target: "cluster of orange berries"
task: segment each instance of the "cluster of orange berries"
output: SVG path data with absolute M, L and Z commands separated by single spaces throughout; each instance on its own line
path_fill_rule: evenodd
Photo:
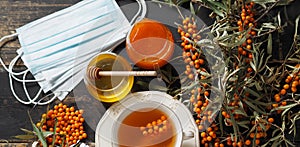
M 204 131 L 200 133 L 201 139 L 201 144 L 205 146 L 206 147 L 210 146 L 210 144 L 212 144 L 216 147 L 224 147 L 224 144 L 220 142 L 220 140 L 217 136 L 216 131 L 220 130 L 219 129 L 218 126 L 214 123 L 212 123 L 210 127 L 209 127 Z
M 243 147 L 244 145 L 244 143 L 241 141 L 236 141 L 236 139 L 231 137 L 232 136 L 228 136 L 226 139 L 226 143 L 228 146 L 239 147 Z M 246 146 L 246 141 L 245 143 Z
M 195 76 L 195 72 L 197 74 L 200 79 L 205 79 L 207 78 L 203 75 L 199 75 L 200 71 L 206 72 L 207 71 L 204 66 L 204 64 L 205 60 L 203 56 L 201 56 L 201 52 L 197 47 L 196 42 L 198 42 L 201 38 L 201 37 L 198 33 L 197 26 L 194 18 L 192 17 L 187 17 L 183 19 L 182 24 L 181 26 L 178 26 L 178 32 L 181 36 L 181 40 L 182 40 L 181 46 L 183 47 L 183 56 L 184 60 L 187 65 L 186 66 L 185 74 L 187 75 L 190 80 L 194 80 Z M 195 111 L 197 115 L 197 119 L 196 122 L 200 122 L 201 114 L 201 112 L 205 110 L 207 105 L 208 105 L 208 98 L 206 97 L 209 97 L 210 93 L 207 89 L 209 84 L 205 83 L 200 83 L 202 87 L 198 86 L 199 87 L 192 89 L 190 95 L 191 95 L 190 100 L 190 101 L 194 106 L 194 113 Z M 211 119 L 207 119 L 210 117 L 206 116 L 203 116 L 201 120 L 205 121 L 208 120 L 213 120 Z M 200 128 L 202 127 L 199 124 Z M 203 114 L 206 115 L 208 114 Z
M 297 71 L 287 76 L 285 80 L 285 84 L 282 87 L 282 88 L 279 93 L 274 95 L 274 99 L 276 103 L 272 104 L 273 108 L 275 108 L 279 106 L 279 103 L 281 106 L 285 106 L 287 103 L 286 101 L 282 101 L 281 96 L 283 96 L 287 94 L 287 92 L 295 93 L 297 92 L 297 88 L 300 84 L 300 70 Z M 300 68 L 300 64 L 298 64 L 294 67 L 298 69 Z
M 78 140 L 81 140 L 87 138 L 87 135 L 85 131 L 83 125 L 84 119 L 83 116 L 82 118 L 83 110 L 77 110 L 76 111 L 74 107 L 68 107 L 68 106 L 61 103 L 59 104 L 54 106 L 54 108 L 49 110 L 46 115 L 46 113 L 42 115 L 42 120 L 36 124 L 37 127 L 41 127 L 43 131 L 49 131 L 54 132 L 54 127 L 56 124 L 56 133 L 55 137 L 51 136 L 47 137 L 46 139 L 48 144 L 52 144 L 53 139 L 55 138 L 55 145 L 61 145 L 64 141 L 64 146 L 69 146 L 73 144 L 76 144 Z
M 252 125 L 256 125 L 257 126 L 256 129 L 256 133 L 252 132 L 249 136 L 252 139 L 247 139 L 245 142 L 245 145 L 250 146 L 252 143 L 253 142 L 256 144 L 254 145 L 259 145 L 261 141 L 260 140 L 260 139 L 265 138 L 267 137 L 267 133 L 266 132 L 270 129 L 271 125 L 274 121 L 274 118 L 270 117 L 266 120 L 269 122 L 263 122 L 257 121 L 259 122 L 252 121 L 251 122 Z M 260 125 L 261 125 L 262 125 L 264 126 L 264 130 L 263 130 Z M 251 140 L 255 139 L 255 141 L 252 141 L 250 140 L 253 139 Z M 259 123 L 261 124 L 259 125 L 258 123 Z
M 256 31 L 254 29 L 256 25 L 254 21 L 255 21 L 254 16 L 252 9 L 254 5 L 254 3 L 252 2 L 250 3 L 245 5 L 242 9 L 241 18 L 237 23 L 237 24 L 239 28 L 239 32 L 250 29 L 249 33 L 248 33 L 249 35 L 246 40 L 242 45 L 238 47 L 238 51 L 239 57 L 242 56 L 247 57 L 251 60 L 246 60 L 246 62 L 250 62 L 253 57 L 252 53 L 248 50 L 251 50 L 252 48 L 252 42 L 253 44 L 252 37 L 256 35 Z M 244 37 L 241 34 L 240 38 Z M 251 69 L 247 69 L 250 70 L 251 72 Z
M 201 50 L 199 48 L 196 43 L 202 38 L 198 33 L 197 26 L 194 18 L 186 17 L 182 22 L 182 26 L 178 26 L 178 32 L 181 36 L 182 41 L 181 45 L 183 49 L 183 53 L 182 55 L 185 63 L 187 64 L 185 73 L 191 81 L 195 79 L 195 75 L 202 80 L 207 79 L 206 76 L 200 74 L 200 72 L 207 72 L 205 65 L 205 57 L 201 54 Z M 200 136 L 202 137 L 201 142 L 204 146 L 208 146 L 213 143 L 217 147 L 222 147 L 225 145 L 221 143 L 220 144 L 220 140 L 215 132 L 219 129 L 215 123 L 213 117 L 214 117 L 212 113 L 213 111 L 208 108 L 209 101 L 208 97 L 210 96 L 209 85 L 206 83 L 199 83 L 199 86 L 191 90 L 190 95 L 190 101 L 193 106 L 193 110 L 196 114 L 195 122 L 198 126 L 199 131 L 203 131 Z M 205 124 L 210 124 L 212 125 L 205 130 Z
M 140 127 L 140 131 L 142 131 L 142 134 L 145 135 L 154 135 L 165 132 L 165 130 L 166 132 L 169 124 L 167 119 L 166 116 L 162 115 L 164 116 L 159 117 L 161 118 L 157 120 L 152 122 L 153 123 L 149 123 L 145 126 Z
M 194 18 L 192 17 L 187 17 L 183 19 L 182 24 L 183 25 L 178 26 L 178 32 L 181 36 L 182 43 L 181 44 L 183 51 L 182 55 L 185 63 L 187 64 L 185 73 L 188 77 L 188 78 L 192 80 L 195 78 L 195 74 L 194 68 L 197 70 L 207 71 L 205 69 L 200 67 L 203 66 L 205 61 L 203 57 L 201 56 L 201 52 L 199 52 L 195 43 L 199 41 L 201 38 L 201 37 L 198 33 L 197 26 Z
M 226 104 L 230 107 L 232 108 L 229 110 L 232 114 L 234 119 L 237 120 L 244 118 L 244 117 L 246 117 L 241 114 L 236 112 L 240 111 L 238 110 L 241 109 L 240 105 L 241 101 L 241 97 L 236 93 L 234 94 L 234 98 L 228 102 L 230 103 Z M 224 110 L 223 109 L 221 113 L 222 115 L 225 119 L 225 124 L 228 126 L 232 126 L 231 117 L 230 119 L 230 114 Z M 242 95 L 246 96 L 243 98 L 245 99 L 251 95 L 247 92 L 246 92 Z M 246 107 L 243 103 L 243 108 L 247 108 Z
M 212 115 L 212 111 L 209 111 L 207 107 L 209 103 L 208 96 L 209 98 L 210 92 L 206 90 L 202 90 L 201 86 L 200 88 L 199 86 L 198 88 L 191 90 L 191 94 L 190 101 L 193 105 L 193 111 L 197 114 L 196 123 L 198 126 L 199 130 L 203 130 L 204 126 L 201 124 L 204 124 L 207 120 L 210 124 L 211 123 L 213 122 Z M 207 88 L 207 84 L 206 83 L 204 88 Z

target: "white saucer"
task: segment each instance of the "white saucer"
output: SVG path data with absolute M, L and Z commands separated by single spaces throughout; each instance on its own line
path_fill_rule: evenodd
M 95 138 L 95 147 L 112 147 L 113 145 L 111 138 L 112 134 L 113 126 L 115 120 L 118 116 L 122 110 L 127 109 L 127 107 L 134 103 L 138 102 L 151 101 L 157 102 L 168 107 L 172 109 L 177 116 L 180 122 L 183 127 L 183 132 L 193 132 L 194 138 L 187 140 L 183 141 L 182 147 L 200 147 L 199 142 L 198 129 L 190 112 L 182 103 L 177 100 L 173 99 L 172 96 L 168 95 L 168 94 L 156 91 L 147 91 L 143 92 L 139 92 L 130 94 L 126 97 L 120 101 L 114 104 L 108 109 L 99 122 L 96 129 Z

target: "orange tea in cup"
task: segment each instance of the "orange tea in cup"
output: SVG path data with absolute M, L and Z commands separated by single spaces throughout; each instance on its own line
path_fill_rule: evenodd
M 145 69 L 153 69 L 157 66 L 160 67 L 166 64 L 171 57 L 174 51 L 174 40 L 171 32 L 166 26 L 159 22 L 149 19 L 144 19 L 134 25 L 131 30 L 127 36 L 126 41 L 126 50 L 129 57 L 138 67 Z
M 175 128 L 171 119 L 168 119 L 168 124 L 163 127 L 160 127 L 161 124 L 156 123 L 158 121 L 155 121 L 156 124 L 147 131 L 154 130 L 150 133 L 146 134 L 141 131 L 141 126 L 146 126 L 144 127 L 149 128 L 149 124 L 151 125 L 155 122 L 152 121 L 157 119 L 161 120 L 161 116 L 167 116 L 167 114 L 163 113 L 161 110 L 157 109 L 148 108 L 144 108 L 139 110 L 131 112 L 127 117 L 123 118 L 125 119 L 121 122 L 121 124 L 118 130 L 118 141 L 119 147 L 164 147 L 170 147 L 174 146 L 178 142 Z M 159 133 L 159 130 L 163 130 L 161 131 Z

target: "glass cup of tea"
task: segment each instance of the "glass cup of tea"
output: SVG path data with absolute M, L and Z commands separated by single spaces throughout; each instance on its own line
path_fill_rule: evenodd
M 184 140 L 190 139 L 194 137 L 194 132 L 183 132 L 183 127 L 176 114 L 168 107 L 158 102 L 150 101 L 139 101 L 129 106 L 125 106 L 126 108 L 118 112 L 118 116 L 113 123 L 112 137 L 112 147 L 127 147 L 131 146 L 146 147 L 160 147 L 164 146 L 173 147 L 181 146 Z M 163 115 L 165 119 L 161 119 Z
M 129 32 L 126 38 L 126 50 L 129 57 L 138 67 L 145 69 L 154 69 L 162 66 L 166 64 L 173 54 L 174 50 L 174 41 L 173 36 L 170 30 L 166 26 L 161 23 L 157 21 L 145 18 L 134 25 Z
M 86 69 L 84 76 L 84 81 L 87 89 L 92 96 L 97 99 L 104 102 L 115 102 L 120 100 L 126 96 L 131 90 L 132 86 L 133 86 L 134 78 L 133 76 L 105 76 L 97 77 L 97 72 L 94 71 L 96 70 L 90 70 L 93 69 L 98 69 L 102 71 L 131 71 L 131 66 L 127 61 L 127 60 L 122 57 L 115 54 L 106 52 L 107 53 L 101 53 L 99 54 L 90 61 Z

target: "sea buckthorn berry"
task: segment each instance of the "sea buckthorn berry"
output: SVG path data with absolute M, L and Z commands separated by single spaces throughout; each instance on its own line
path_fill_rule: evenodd
M 292 83 L 292 87 L 297 87 L 299 84 L 299 82 L 297 81 L 293 81 Z
M 255 31 L 251 31 L 251 35 L 254 36 L 256 35 L 256 32 Z
M 249 51 L 250 49 L 251 51 L 252 47 L 251 45 L 247 45 L 246 47 Z
M 256 139 L 255 142 L 256 145 L 259 145 L 260 144 L 260 140 L 258 139 Z
M 207 141 L 210 141 L 208 142 L 212 141 L 212 137 L 211 136 L 207 136 Z
M 291 87 L 291 89 L 292 93 L 296 93 L 297 92 L 297 88 L 295 87 Z
M 283 88 L 280 92 L 281 95 L 285 95 L 286 94 L 286 90 L 284 89 Z
M 201 132 L 200 136 L 201 134 L 201 137 L 206 137 L 206 133 L 205 132 Z
M 246 140 L 245 143 L 245 145 L 249 146 L 251 143 L 251 141 L 250 140 Z
M 274 122 L 274 118 L 268 118 L 268 122 L 273 123 Z
M 290 86 L 288 85 L 290 84 L 286 84 L 282 87 L 287 90 L 288 90 Z

